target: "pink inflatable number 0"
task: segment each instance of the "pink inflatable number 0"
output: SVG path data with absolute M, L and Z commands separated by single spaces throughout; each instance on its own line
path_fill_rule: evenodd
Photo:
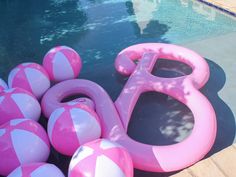
M 200 56 L 194 52 L 185 48 L 169 44 L 148 43 L 144 44 L 140 44 L 129 47 L 119 53 L 116 59 L 115 65 L 118 72 L 127 75 L 131 75 L 117 100 L 113 103 L 109 96 L 104 89 L 95 83 L 87 80 L 78 79 L 65 81 L 60 83 L 49 89 L 43 98 L 42 102 L 43 112 L 47 118 L 55 109 L 64 105 L 61 101 L 64 98 L 78 93 L 87 95 L 94 101 L 96 111 L 101 121 L 102 127 L 102 136 L 118 143 L 125 147 L 132 156 L 134 167 L 145 171 L 162 172 L 168 172 L 182 169 L 195 163 L 205 156 L 211 148 L 214 142 L 216 135 L 216 119 L 214 110 L 207 98 L 197 90 L 202 87 L 207 81 L 209 77 L 209 69 L 205 60 Z M 186 139 L 179 143 L 165 146 L 157 146 L 140 143 L 130 138 L 127 134 L 127 128 L 135 105 L 141 93 L 149 91 L 154 91 L 166 94 L 185 104 L 192 112 L 194 116 L 194 126 L 191 134 Z M 152 75 L 151 72 L 158 58 L 162 58 L 179 61 L 188 64 L 192 69 L 192 73 L 188 75 L 174 78 L 163 78 Z M 134 60 L 139 60 L 136 66 Z

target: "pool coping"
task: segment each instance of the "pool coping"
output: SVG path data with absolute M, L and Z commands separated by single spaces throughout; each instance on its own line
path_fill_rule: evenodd
M 225 8 L 221 7 L 217 5 L 207 1 L 208 0 L 196 0 L 203 3 L 207 5 L 215 8 L 226 13 L 235 17 L 236 17 L 236 13 L 229 10 Z

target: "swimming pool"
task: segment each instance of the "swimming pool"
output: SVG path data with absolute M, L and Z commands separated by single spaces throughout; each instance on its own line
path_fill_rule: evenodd
M 71 46 L 77 50 L 83 58 L 85 67 L 84 71 L 89 72 L 98 65 L 103 65 L 104 62 L 112 64 L 115 56 L 120 50 L 128 45 L 143 42 L 156 42 L 179 43 L 198 40 L 236 31 L 236 20 L 232 17 L 224 15 L 220 12 L 197 1 L 187 0 L 170 0 L 166 1 L 154 0 L 138 1 L 140 0 L 92 0 L 88 1 L 84 0 L 76 1 L 50 0 L 43 2 L 32 2 L 29 0 L 22 2 L 14 1 L 0 1 L 0 8 L 1 18 L 0 39 L 1 42 L 0 47 L 0 75 L 6 77 L 8 70 L 17 63 L 30 59 L 33 61 L 40 61 L 47 50 L 53 46 L 62 44 Z
M 28 0 L 22 1 L 12 0 L 12 1 L 0 1 L 0 18 L 1 22 L 0 33 L 0 76 L 6 79 L 9 72 L 14 66 L 22 62 L 30 61 L 40 63 L 45 53 L 52 47 L 56 45 L 67 45 L 77 50 L 83 59 L 83 67 L 80 78 L 85 78 L 96 82 L 105 88 L 105 89 L 113 99 L 117 98 L 126 80 L 126 78 L 120 76 L 116 73 L 113 65 L 115 57 L 120 50 L 130 45 L 143 42 L 160 42 L 182 44 L 201 40 L 236 32 L 236 22 L 235 18 L 222 13 L 197 1 L 187 0 L 170 0 L 166 1 L 156 0 L 134 0 L 130 1 L 126 0 L 88 0 L 72 1 L 62 0 L 34 1 Z M 187 108 L 181 104 L 161 94 L 149 93 L 141 97 L 133 116 L 135 118 L 131 123 L 129 130 L 129 135 L 138 140 L 146 143 L 161 144 L 166 144 L 175 143 L 182 140 L 191 130 L 193 123 L 191 114 Z M 55 153 L 52 153 L 52 161 L 63 158 Z M 137 171 L 136 176 L 150 176 L 152 175 Z M 144 106 L 151 108 L 149 113 L 142 111 Z M 162 70 L 158 75 L 166 75 L 165 70 Z M 169 63 L 167 67 L 171 68 L 174 64 Z M 63 165 L 64 162 L 58 165 L 67 170 Z M 147 115 L 149 117 L 147 122 L 146 120 Z M 163 68 L 167 66 L 162 64 Z M 173 129 L 174 126 L 178 127 Z

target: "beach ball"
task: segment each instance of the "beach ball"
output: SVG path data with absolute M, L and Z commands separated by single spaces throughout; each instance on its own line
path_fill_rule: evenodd
M 76 51 L 69 47 L 65 46 L 57 46 L 48 51 L 43 60 L 43 67 L 45 68 L 49 75 L 50 79 L 56 82 L 59 82 L 65 80 L 77 78 L 81 69 L 82 63 L 81 64 L 81 59 L 79 55 Z
M 32 119 L 36 121 L 40 118 L 41 110 L 40 104 L 39 103 L 35 97 L 30 93 L 20 88 L 11 88 L 13 89 L 8 89 L 1 92 L 0 95 L 0 125 L 10 120 L 20 118 L 25 118 Z
M 0 78 L 0 92 L 1 92 L 9 87 L 7 85 L 6 82 L 2 79 Z
M 73 103 L 68 103 L 66 106 L 56 109 L 51 115 L 48 122 L 48 135 L 51 143 L 54 148 L 60 153 L 65 155 L 72 156 L 79 146 L 90 141 L 100 138 L 101 134 L 101 129 L 98 118 L 96 114 L 93 110 L 89 109 L 85 106 L 84 106 L 75 102 Z
M 50 86 L 50 82 L 49 77 L 47 73 L 44 68 L 40 65 L 36 63 L 23 63 L 12 69 L 8 77 L 8 82 L 9 88 L 13 88 L 17 87 L 22 88 L 30 92 L 37 98 L 41 98 Z
M 92 176 L 101 177 L 133 177 L 133 164 L 130 156 L 126 149 L 115 143 L 104 139 L 99 139 L 92 142 L 86 144 L 82 146 L 77 150 L 73 156 L 69 166 L 69 173 L 68 177 L 88 177 Z
M 35 121 L 28 119 L 14 119 L 0 126 L 0 175 L 6 176 L 13 170 L 17 167 L 22 164 L 36 162 L 42 162 L 46 161 L 49 155 L 50 151 L 50 146 L 46 131 L 43 128 L 40 124 Z
M 24 164 L 18 167 L 7 176 L 8 177 L 65 177 L 64 175 L 59 168 L 52 164 L 46 163 L 31 163 L 27 164 Z

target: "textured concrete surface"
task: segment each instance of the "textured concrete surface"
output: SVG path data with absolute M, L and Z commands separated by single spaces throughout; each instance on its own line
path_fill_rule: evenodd
M 212 156 L 211 157 L 199 162 L 196 164 L 170 177 L 218 177 L 235 177 L 236 171 L 236 146 L 235 144 L 219 152 Z

